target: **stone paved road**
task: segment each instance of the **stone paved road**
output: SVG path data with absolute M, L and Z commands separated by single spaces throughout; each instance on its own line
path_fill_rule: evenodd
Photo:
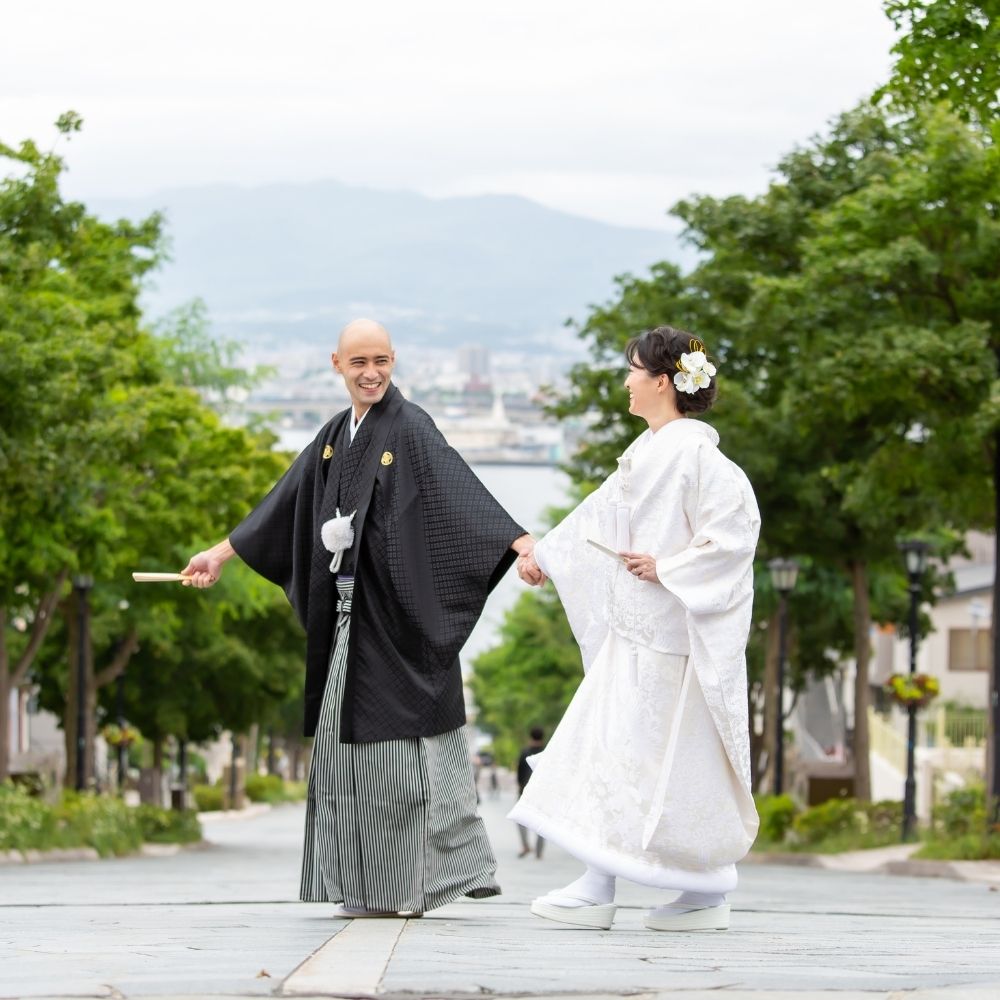
M 543 860 L 516 858 L 517 835 L 502 817 L 511 800 L 506 797 L 483 804 L 498 853 L 504 895 L 494 900 L 456 903 L 415 921 L 346 921 L 330 918 L 330 906 L 296 902 L 302 809 L 288 806 L 245 821 L 215 822 L 205 828 L 213 846 L 169 857 L 0 867 L 0 997 L 293 995 L 482 996 L 603 996 L 681 994 L 687 1000 L 722 994 L 731 1000 L 777 996 L 888 997 L 899 990 L 927 1000 L 1000 1000 L 1000 893 L 978 884 L 767 865 L 746 866 L 729 933 L 657 934 L 641 927 L 642 907 L 657 901 L 654 891 L 624 885 L 615 927 L 609 932 L 577 930 L 532 918 L 525 907 L 532 897 L 575 878 L 577 864 L 555 849 Z

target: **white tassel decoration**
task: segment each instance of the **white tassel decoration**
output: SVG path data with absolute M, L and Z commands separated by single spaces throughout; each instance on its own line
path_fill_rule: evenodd
M 321 539 L 326 549 L 334 554 L 330 569 L 331 573 L 336 573 L 340 568 L 344 552 L 354 544 L 354 536 L 353 521 L 356 511 L 347 516 L 341 515 L 338 507 L 334 517 L 324 523 L 321 528 Z

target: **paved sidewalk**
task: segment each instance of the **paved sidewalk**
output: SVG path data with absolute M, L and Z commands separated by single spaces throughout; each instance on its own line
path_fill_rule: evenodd
M 1000 893 L 987 884 L 766 864 L 745 865 L 729 933 L 658 934 L 642 928 L 643 907 L 658 901 L 656 891 L 622 885 L 616 926 L 609 932 L 579 930 L 542 921 L 526 912 L 530 898 L 576 877 L 578 864 L 553 848 L 543 860 L 517 858 L 517 833 L 502 817 L 511 800 L 507 795 L 482 805 L 499 855 L 504 896 L 480 902 L 462 901 L 415 920 L 348 921 L 330 918 L 331 906 L 296 902 L 303 809 L 288 806 L 245 820 L 205 825 L 213 847 L 169 856 L 0 867 L 0 997 L 87 997 L 334 996 L 446 997 L 682 995 L 687 1000 L 822 996 L 888 998 L 901 990 L 920 1000 L 996 1000 L 1000 995 Z

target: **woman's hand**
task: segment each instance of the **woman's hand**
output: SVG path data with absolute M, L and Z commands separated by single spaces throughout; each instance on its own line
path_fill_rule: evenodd
M 546 582 L 547 578 L 538 565 L 532 553 L 530 553 L 520 557 L 517 561 L 517 572 L 521 579 L 526 583 L 533 586 L 541 586 Z
M 659 582 L 656 572 L 656 561 L 652 555 L 630 552 L 622 553 L 628 573 L 637 578 L 649 582 Z

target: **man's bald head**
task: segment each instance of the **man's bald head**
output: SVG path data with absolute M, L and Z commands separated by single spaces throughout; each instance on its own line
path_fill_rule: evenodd
M 388 331 L 382 324 L 367 318 L 358 318 L 350 322 L 340 330 L 336 354 L 344 355 L 351 350 L 351 345 L 358 342 L 382 343 L 392 352 L 391 338 Z
M 370 406 L 382 399 L 389 387 L 395 357 L 389 333 L 381 324 L 369 319 L 356 319 L 345 326 L 340 333 L 337 349 L 332 356 L 333 367 L 343 377 L 353 404 L 355 414 L 359 419 Z

